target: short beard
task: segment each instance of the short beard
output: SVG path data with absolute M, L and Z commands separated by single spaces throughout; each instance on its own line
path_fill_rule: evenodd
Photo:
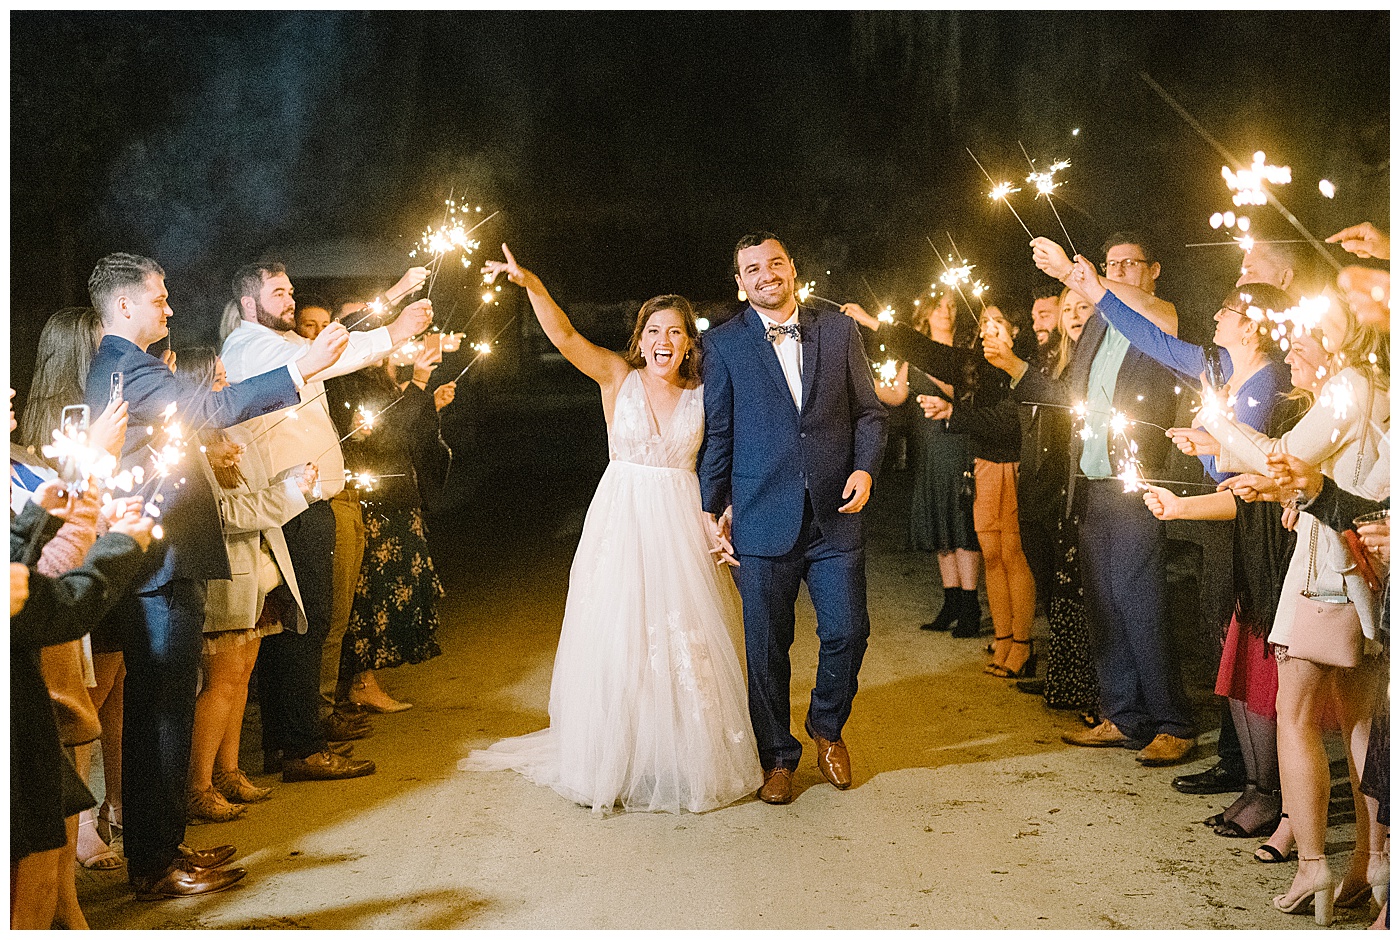
M 274 317 L 261 303 L 259 298 L 254 297 L 256 321 L 261 325 L 278 332 L 284 332 L 295 329 L 295 307 L 287 314 L 285 320 Z

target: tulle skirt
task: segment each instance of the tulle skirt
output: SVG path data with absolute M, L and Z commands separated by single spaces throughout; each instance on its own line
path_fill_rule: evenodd
M 762 778 L 748 712 L 744 678 L 732 633 L 742 622 L 738 596 L 728 571 L 715 566 L 702 519 L 695 473 L 614 461 L 607 468 L 588 512 L 570 574 L 570 586 L 551 685 L 548 728 L 471 753 L 458 766 L 469 770 L 512 769 L 601 815 L 620 805 L 626 811 L 700 812 L 726 805 L 759 788 Z

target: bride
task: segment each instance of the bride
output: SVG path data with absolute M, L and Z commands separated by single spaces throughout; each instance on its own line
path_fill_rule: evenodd
M 589 508 L 574 561 L 550 693 L 550 727 L 470 753 L 458 766 L 470 770 L 512 769 L 603 815 L 620 803 L 624 811 L 700 812 L 728 804 L 754 791 L 763 782 L 746 703 L 744 678 L 729 631 L 741 622 L 738 596 L 728 572 L 715 566 L 703 520 L 695 468 L 704 428 L 697 325 L 690 303 L 678 295 L 661 295 L 643 304 L 625 355 L 594 345 L 577 332 L 536 275 L 519 265 L 504 244 L 505 262 L 488 261 L 482 271 L 492 280 L 501 273 L 524 288 L 549 341 L 574 365 L 599 384 L 608 428 L 610 461 Z

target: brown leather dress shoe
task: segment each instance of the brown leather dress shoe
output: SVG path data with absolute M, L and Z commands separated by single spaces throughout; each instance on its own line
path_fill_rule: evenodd
M 1159 734 L 1137 754 L 1137 760 L 1145 766 L 1170 766 L 1184 762 L 1194 748 L 1196 741 L 1192 738 L 1182 738 L 1166 734 Z
M 1112 721 L 1105 719 L 1092 728 L 1063 733 L 1061 738 L 1064 743 L 1082 747 L 1123 747 L 1131 742 L 1130 738 L 1116 727 Z
M 779 767 L 764 771 L 764 783 L 757 793 L 758 798 L 767 803 L 774 804 L 787 804 L 793 801 L 792 781 L 793 773 L 791 769 Z
M 849 754 L 843 741 L 830 741 L 815 734 L 812 729 L 810 723 L 806 723 L 805 729 L 816 745 L 818 768 L 826 779 L 837 789 L 844 790 L 850 788 L 852 780 Z
M 282 765 L 283 782 L 342 780 L 365 776 L 375 772 L 377 766 L 371 761 L 343 757 L 329 750 L 313 753 L 304 759 L 285 758 Z
M 237 854 L 234 845 L 223 845 L 203 850 L 194 850 L 182 842 L 178 848 L 181 858 L 192 867 L 206 869 L 220 868 Z
M 197 896 L 224 890 L 240 880 L 247 874 L 244 868 L 220 869 L 209 869 L 194 866 L 184 858 L 177 858 L 165 872 L 155 877 L 132 878 L 131 882 L 137 900 L 146 901 Z
M 324 736 L 327 741 L 336 742 L 359 740 L 370 736 L 374 732 L 367 716 L 357 712 L 353 713 L 337 709 L 329 714 L 322 722 Z

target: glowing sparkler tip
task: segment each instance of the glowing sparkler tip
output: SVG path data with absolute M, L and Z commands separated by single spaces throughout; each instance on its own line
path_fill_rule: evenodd
M 1321 179 L 1318 184 L 1319 191 L 1325 198 L 1332 199 L 1335 197 L 1336 189 L 1335 185 L 1327 179 Z
M 1007 199 L 1010 194 L 1020 192 L 1019 188 L 1015 187 L 1009 182 L 1003 182 L 993 187 L 988 196 L 994 201 Z

